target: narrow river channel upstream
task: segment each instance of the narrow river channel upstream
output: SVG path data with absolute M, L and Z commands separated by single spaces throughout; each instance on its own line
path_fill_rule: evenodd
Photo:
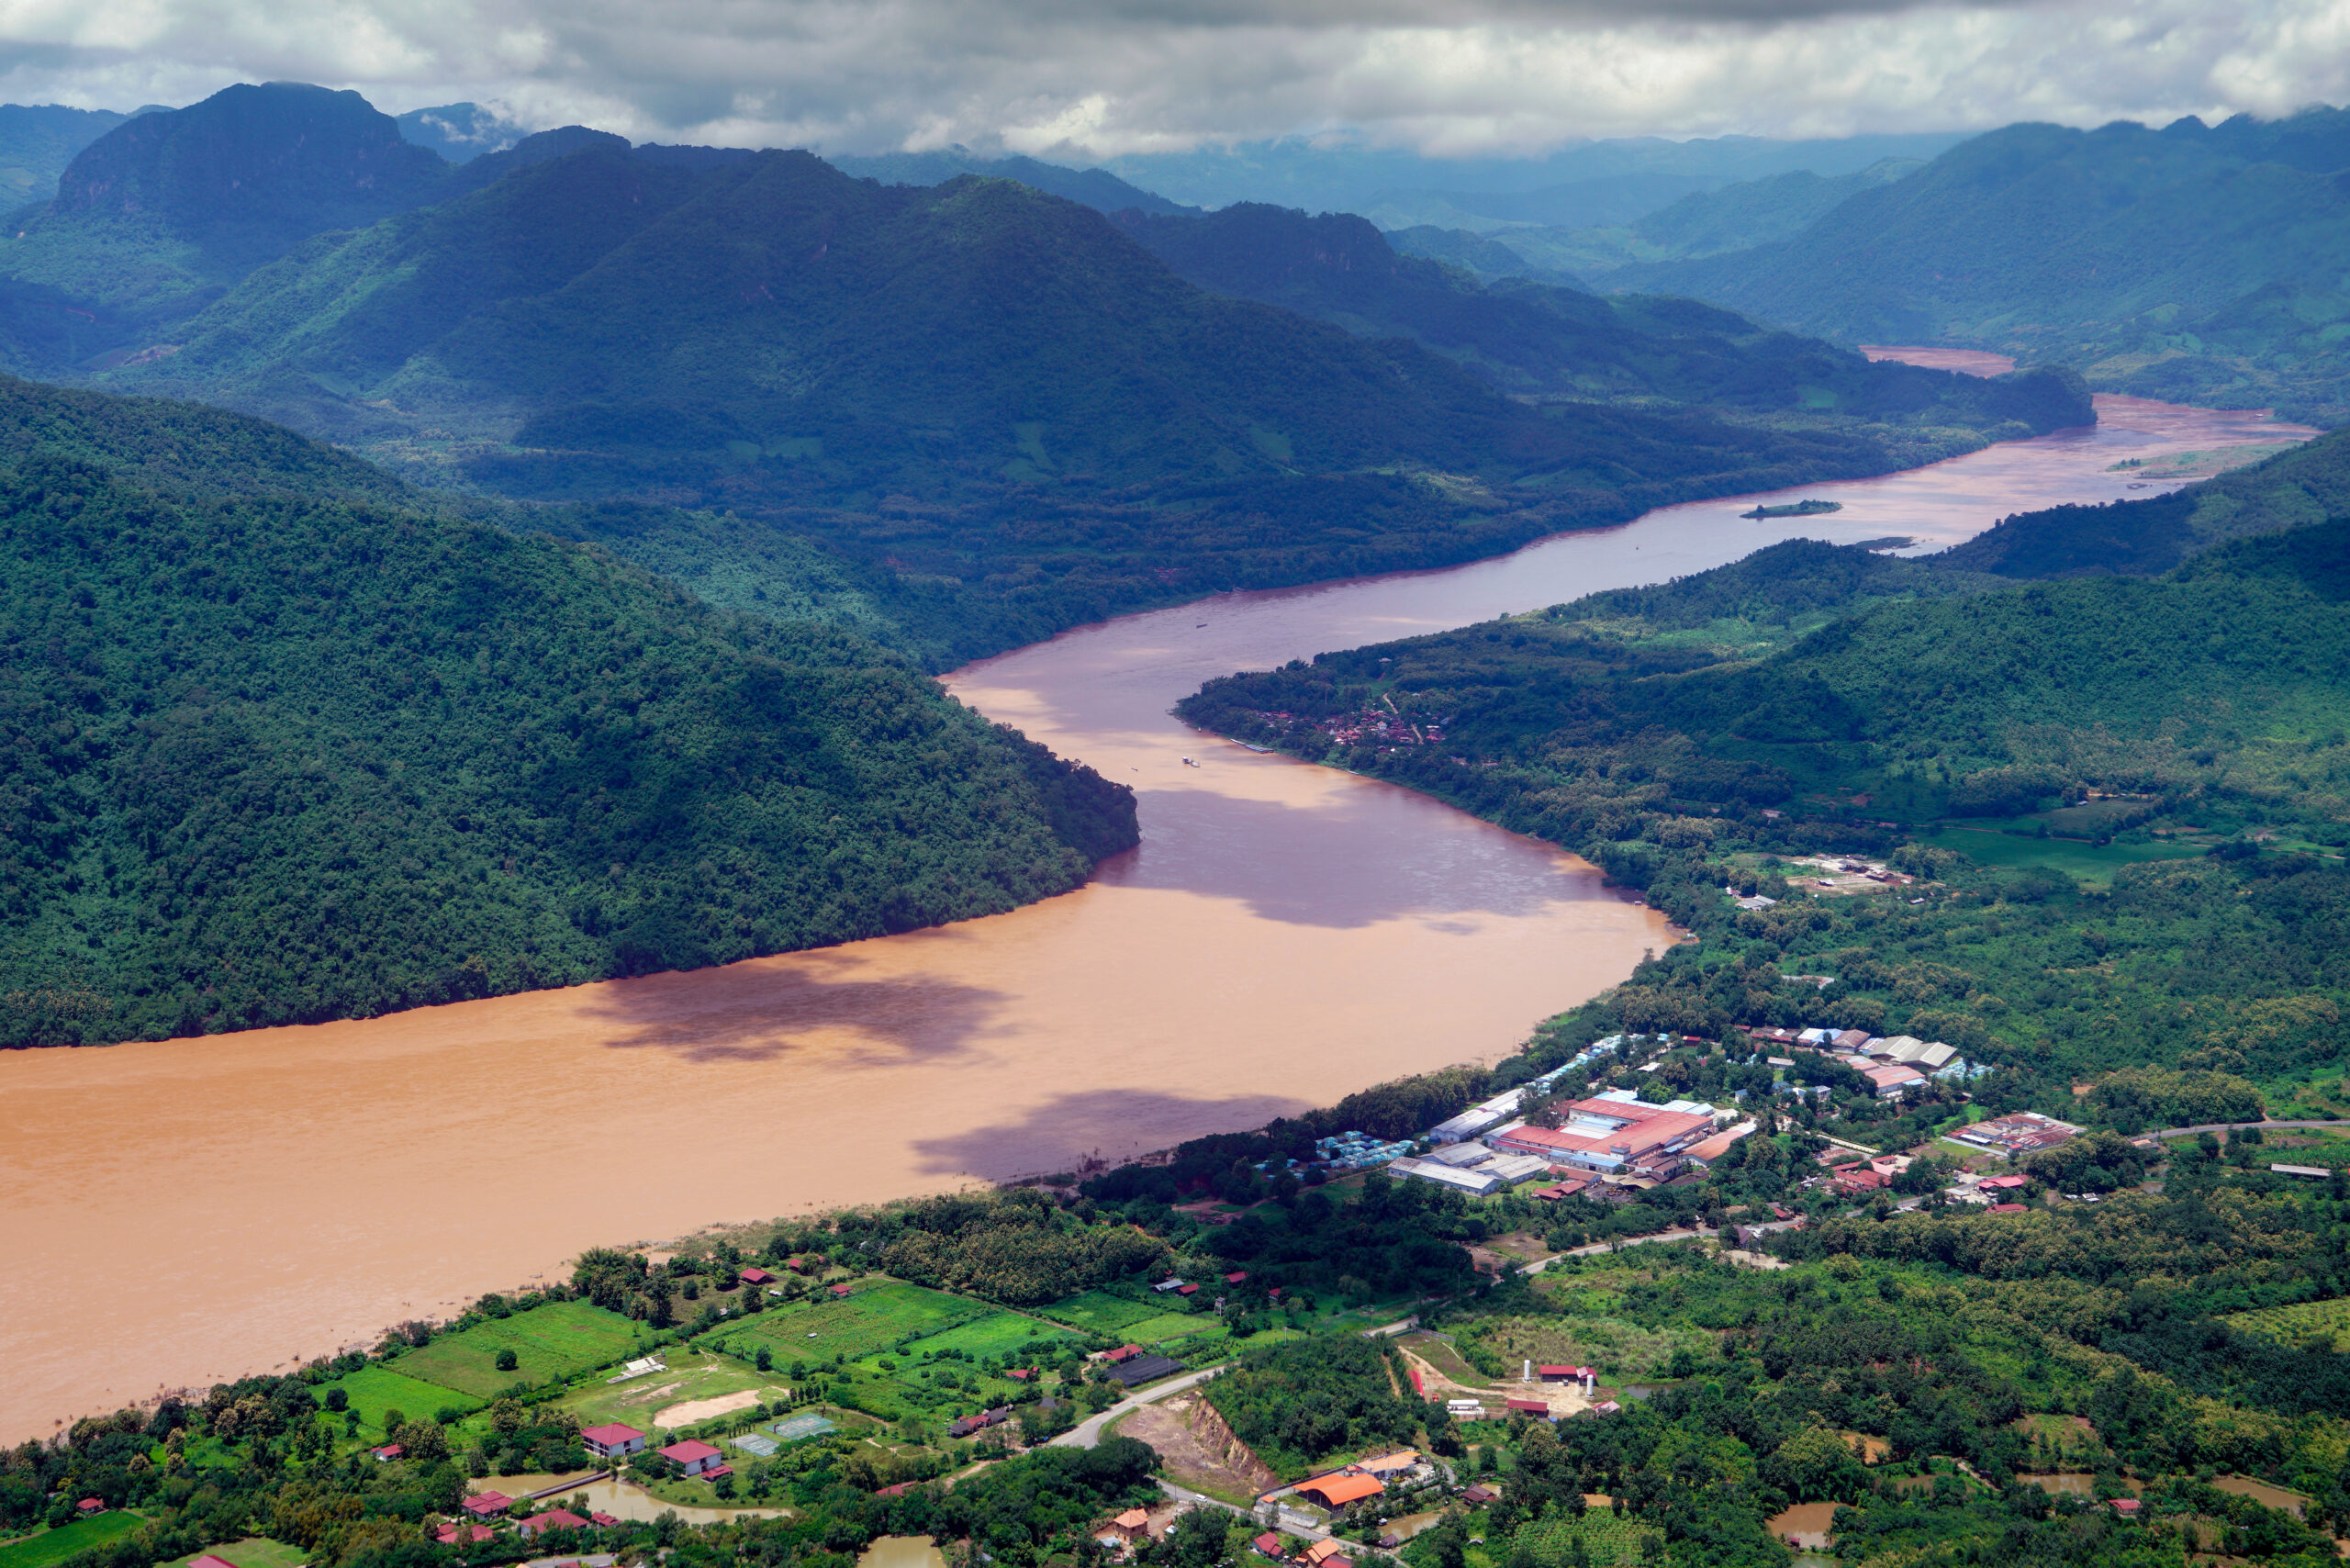
M 1201 737 L 1168 711 L 1208 678 L 1700 571 L 1785 537 L 1957 543 L 2012 511 L 2167 488 L 2117 462 L 2296 440 L 2315 433 L 2249 415 L 2100 398 L 2100 426 L 2005 445 L 1917 471 L 1760 498 L 1840 500 L 1838 514 L 1742 521 L 1757 497 L 1687 505 L 1460 568 L 1219 599 L 1079 630 L 959 671 L 948 682 L 963 700 L 1139 791 L 1144 839 L 1080 891 L 1004 916 L 804 954 L 343 1023 L 104 1048 L 0 1053 L 0 1442 L 49 1433 L 62 1419 L 354 1346 L 397 1319 L 446 1315 L 480 1294 L 555 1275 L 586 1245 L 670 1238 L 701 1225 L 880 1200 L 1132 1154 L 1305 1108 L 1392 1076 L 1507 1053 L 1536 1021 L 1607 987 L 1675 934 L 1577 859 L 1395 788 Z

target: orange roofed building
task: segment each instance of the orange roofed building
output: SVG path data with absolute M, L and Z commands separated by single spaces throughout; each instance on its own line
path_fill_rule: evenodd
M 1385 1491 L 1384 1484 L 1376 1477 L 1365 1474 L 1334 1474 L 1315 1478 L 1301 1484 L 1296 1489 L 1300 1494 L 1316 1500 L 1326 1508 L 1338 1508 Z

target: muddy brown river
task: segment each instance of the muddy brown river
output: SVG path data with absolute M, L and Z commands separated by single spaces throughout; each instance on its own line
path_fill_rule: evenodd
M 1080 630 L 957 672 L 949 683 L 963 700 L 1139 790 L 1144 840 L 1080 891 L 1004 916 L 811 953 L 316 1026 L 94 1049 L 0 1053 L 0 1442 L 173 1387 L 273 1369 L 370 1339 L 383 1326 L 555 1273 L 580 1248 L 1072 1167 L 1260 1123 L 1408 1071 L 1506 1054 L 1535 1022 L 1608 986 L 1674 933 L 1574 858 L 1393 787 L 1245 750 L 1185 730 L 1167 710 L 1207 678 L 1708 568 L 1785 536 L 1956 543 L 2013 510 L 2132 493 L 2121 459 L 2266 443 L 2312 433 L 2251 416 L 2101 398 L 2103 423 L 1876 480 L 1785 493 L 1842 501 L 1839 514 L 1756 523 L 1738 519 L 1756 497 L 1684 506 L 1458 569 L 1225 598 Z

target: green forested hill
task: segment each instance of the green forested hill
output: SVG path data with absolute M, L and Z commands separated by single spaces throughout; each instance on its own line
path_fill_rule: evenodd
M 1870 796 L 1870 814 L 1917 823 L 1945 814 L 2006 815 L 2083 787 L 2136 794 L 2231 792 L 2327 823 L 2350 816 L 2350 615 L 2337 563 L 2350 543 L 2350 521 L 2224 544 L 2161 580 L 2101 577 L 1988 590 L 1999 579 L 1799 541 L 1664 588 L 1606 594 L 1522 618 L 1320 657 L 1315 663 L 1210 684 L 1181 711 L 1212 728 L 1328 756 L 1438 790 L 1512 796 L 1542 834 L 1577 844 L 1595 832 L 1633 838 L 1665 816 L 1832 810 L 1841 791 Z M 1383 703 L 1442 735 L 1442 743 L 1334 745 L 1326 722 Z M 1462 773 L 1460 753 L 1523 771 Z
M 2350 248 L 2350 111 L 2319 107 L 2273 123 L 2239 117 L 2215 128 L 2189 118 L 2158 130 L 2122 121 L 2090 132 L 2027 123 L 1965 141 L 1908 179 L 1852 196 L 1791 239 L 1707 259 L 1628 267 L 1610 275 L 1610 285 L 1695 295 L 1838 341 L 1971 344 L 2084 367 L 2098 388 L 2232 407 L 2270 406 L 2330 425 L 2350 411 L 2350 370 L 2339 325 L 2350 316 L 2339 260 Z
M 91 1041 L 323 1019 L 818 945 L 1005 909 L 1080 883 L 1097 858 L 1135 841 L 1132 795 L 977 717 L 870 644 L 813 626 L 738 621 L 590 549 L 416 510 L 365 467 L 241 416 L 6 384 L 0 390 L 0 702 L 17 744 L 0 755 L 0 1044 Z
M 1852 351 L 1758 326 L 1730 312 L 1687 300 L 1643 296 L 1606 299 L 1585 292 L 1518 280 L 1484 285 L 1426 257 L 1399 254 L 1375 228 L 1359 217 L 1239 204 L 1207 216 L 1117 215 L 1120 226 L 1184 278 L 1214 292 L 1283 307 L 1368 337 L 1406 337 L 1462 364 L 1510 393 L 1572 399 L 1655 399 L 1752 411 L 1831 411 L 1866 421 L 1961 431 L 2094 422 L 2086 397 L 2062 376 L 2026 375 L 1992 380 L 1867 360 Z

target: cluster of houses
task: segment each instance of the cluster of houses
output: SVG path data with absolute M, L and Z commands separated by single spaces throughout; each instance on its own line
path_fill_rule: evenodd
M 520 1518 L 514 1517 L 517 1501 L 493 1490 L 467 1495 L 461 1507 L 467 1518 L 442 1524 L 434 1531 L 434 1539 L 443 1545 L 459 1546 L 478 1544 L 497 1539 L 496 1525 L 508 1524 L 524 1540 L 552 1529 L 574 1529 L 615 1527 L 621 1520 L 603 1511 L 591 1511 L 586 1518 L 560 1506 Z
M 1910 1036 L 1876 1036 L 1859 1029 L 1807 1028 L 1799 1031 L 1778 1027 L 1753 1027 L 1745 1032 L 1760 1047 L 1810 1051 L 1837 1061 L 1869 1079 L 1878 1098 L 1897 1098 L 1924 1086 L 1930 1078 L 1964 1081 L 1986 1071 L 1960 1057 L 1955 1047 L 1942 1042 L 1928 1042 Z M 1792 1058 L 1769 1057 L 1774 1066 L 1794 1066 Z

